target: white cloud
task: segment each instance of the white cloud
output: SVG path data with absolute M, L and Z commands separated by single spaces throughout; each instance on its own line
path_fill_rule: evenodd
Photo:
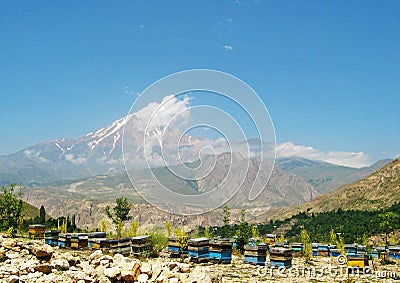
M 77 165 L 85 163 L 87 159 L 82 157 L 79 157 L 75 159 L 73 155 L 71 154 L 66 154 L 65 157 L 66 160 L 72 163 Z
M 371 163 L 370 157 L 362 152 L 351 152 L 337 151 L 323 152 L 316 149 L 310 146 L 306 146 L 296 145 L 291 142 L 285 142 L 287 143 L 276 144 L 276 154 L 278 158 L 289 157 L 295 157 L 293 156 L 301 157 L 313 160 L 318 160 L 340 165 L 348 166 L 358 168 L 369 166 Z
M 224 45 L 223 47 L 226 51 L 230 51 L 233 50 L 233 46 L 229 45 Z

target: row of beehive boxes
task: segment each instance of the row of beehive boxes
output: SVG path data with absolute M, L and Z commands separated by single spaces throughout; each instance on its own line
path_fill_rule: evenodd
M 208 238 L 195 238 L 187 240 L 187 246 L 182 247 L 179 242 L 179 238 L 175 236 L 169 236 L 168 239 L 168 250 L 172 256 L 186 255 L 193 261 L 197 261 L 197 262 L 209 260 L 222 263 L 230 263 L 232 256 L 232 246 L 233 242 L 228 239 L 220 239 L 212 241 Z
M 82 233 L 62 233 L 58 230 L 45 231 L 44 235 L 45 243 L 54 246 L 59 246 L 64 248 L 81 249 L 87 248 L 98 249 L 107 249 L 110 253 L 115 254 L 119 253 L 124 255 L 128 255 L 132 254 L 137 256 L 144 255 L 148 252 L 148 236 L 142 236 L 113 239 L 106 239 L 106 232 Z

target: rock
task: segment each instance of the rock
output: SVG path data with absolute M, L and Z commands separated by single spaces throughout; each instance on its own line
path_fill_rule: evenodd
M 20 253 L 12 251 L 8 252 L 7 253 L 6 251 L 5 256 L 10 259 L 14 259 L 20 257 Z
M 140 272 L 144 274 L 146 274 L 150 277 L 152 274 L 152 265 L 148 263 L 144 262 L 144 264 L 143 262 L 140 268 Z
M 185 263 L 182 263 L 178 265 L 179 267 L 179 271 L 183 273 L 190 273 L 190 265 Z
M 110 267 L 112 268 L 105 268 L 104 271 L 104 275 L 112 280 L 117 280 L 118 276 L 119 278 L 120 272 L 119 268 L 115 267 Z
M 4 239 L 2 242 L 2 247 L 7 248 L 5 249 L 10 249 L 16 246 L 16 242 L 17 244 L 16 240 L 12 239 Z
M 44 273 L 45 274 L 50 274 L 52 270 L 53 267 L 47 263 L 43 263 L 45 264 L 40 264 L 34 267 L 34 270 L 40 272 Z
M 91 254 L 90 253 L 89 259 L 90 261 L 100 259 L 101 256 L 102 258 L 103 254 L 101 250 L 96 250 L 96 251 Z
M 51 266 L 52 266 L 57 269 L 64 270 L 68 270 L 70 266 L 67 260 L 63 258 L 59 259 L 55 259 L 51 261 Z
M 157 277 L 156 282 L 161 283 L 165 282 L 167 279 L 164 275 L 161 275 Z
M 170 262 L 168 265 L 169 270 L 173 270 L 176 266 L 177 267 L 178 264 L 175 262 Z
M 6 282 L 9 283 L 14 283 L 19 282 L 19 277 L 15 275 L 11 275 L 7 280 Z
M 168 282 L 169 283 L 178 283 L 179 281 L 179 279 L 174 277 L 175 278 L 170 278 Z
M 196 266 L 190 274 L 188 279 L 188 283 L 189 282 L 195 283 L 193 282 L 200 283 L 212 283 L 211 277 L 208 274 L 208 273 L 198 266 Z
M 129 263 L 128 264 L 121 268 L 121 275 L 125 282 L 132 282 L 136 281 L 138 276 L 140 273 L 140 265 L 138 261 L 134 261 Z
M 61 254 L 61 258 L 63 258 L 67 260 L 70 266 L 74 266 L 80 262 L 80 259 L 79 258 L 72 255 L 72 254 L 68 252 Z
M 137 279 L 137 280 L 139 283 L 143 283 L 148 282 L 146 281 L 150 278 L 149 277 L 148 275 L 143 273 L 144 274 L 140 274 Z
M 50 260 L 51 256 L 52 256 L 54 251 L 52 247 L 51 246 L 46 244 L 42 245 L 37 244 L 33 246 L 32 252 L 38 259 L 42 259 L 47 261 Z

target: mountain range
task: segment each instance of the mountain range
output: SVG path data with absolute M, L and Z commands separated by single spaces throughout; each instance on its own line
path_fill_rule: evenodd
M 121 118 L 110 125 L 76 139 L 61 138 L 31 146 L 18 152 L 0 157 L 0 183 L 5 184 L 13 181 L 24 184 L 24 200 L 36 206 L 45 205 L 47 212 L 55 217 L 68 214 L 78 214 L 77 224 L 92 227 L 104 216 L 104 208 L 107 204 L 111 205 L 117 196 L 127 196 L 137 207 L 137 212 L 143 221 L 154 222 L 154 214 L 159 213 L 142 199 L 132 185 L 125 171 L 123 149 L 123 135 L 128 133 L 129 137 L 124 146 L 130 149 L 130 161 L 133 165 L 131 174 L 151 192 L 150 181 L 155 176 L 164 185 L 177 193 L 189 195 L 206 193 L 223 181 L 229 169 L 233 176 L 241 176 L 244 181 L 239 191 L 228 202 L 228 206 L 238 210 L 245 208 L 253 215 L 270 208 L 302 204 L 332 190 L 338 186 L 356 181 L 370 174 L 380 166 L 386 164 L 390 160 L 383 160 L 369 167 L 358 169 L 305 158 L 295 157 L 277 159 L 271 177 L 267 167 L 259 168 L 260 163 L 257 156 L 247 159 L 238 152 L 226 153 L 221 149 L 215 156 L 207 155 L 202 157 L 203 164 L 213 164 L 213 171 L 205 177 L 194 174 L 192 180 L 180 178 L 171 173 L 170 169 L 155 162 L 151 164 L 153 168 L 151 174 L 145 168 L 147 164 L 143 151 L 143 120 L 139 115 L 131 114 L 129 119 Z M 196 165 L 199 150 L 210 140 L 183 135 L 179 145 L 183 150 L 181 158 L 187 161 L 186 165 Z M 168 143 L 168 139 L 178 134 L 173 132 L 162 145 L 158 140 L 160 128 L 148 134 L 151 141 L 151 150 L 157 153 L 162 149 L 173 154 L 176 146 Z M 249 201 L 249 192 L 255 180 L 255 186 L 262 188 L 267 185 L 261 194 L 253 201 Z M 248 143 L 255 153 L 259 144 L 258 140 L 250 140 Z M 230 178 L 227 185 L 240 186 L 237 179 Z M 168 218 L 168 214 L 161 214 L 160 222 Z M 237 149 L 246 142 L 238 142 Z M 184 217 L 178 218 L 182 221 L 189 221 Z M 124 133 L 124 126 L 130 130 Z M 144 213 L 140 207 L 146 207 Z M 256 180 L 257 172 L 260 178 Z M 248 171 L 242 170 L 246 166 Z
M 315 213 L 324 212 L 340 209 L 347 210 L 351 209 L 356 210 L 373 210 L 386 208 L 400 201 L 400 157 L 399 157 L 378 169 L 368 176 L 351 184 L 348 184 L 320 196 L 308 202 L 296 206 L 276 208 L 271 209 L 266 212 L 259 215 L 255 220 L 257 222 L 265 222 L 274 219 L 284 219 L 301 212 Z

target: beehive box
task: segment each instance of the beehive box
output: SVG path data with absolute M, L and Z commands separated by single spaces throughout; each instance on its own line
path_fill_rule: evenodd
M 133 255 L 138 256 L 142 256 L 146 255 L 149 251 L 148 238 L 148 236 L 139 236 L 131 238 L 131 246 Z
M 320 256 L 328 256 L 329 254 L 329 246 L 326 244 L 319 244 L 317 248 L 317 255 Z
M 347 258 L 347 266 L 350 267 L 354 267 L 363 268 L 367 266 L 368 266 L 368 256 L 364 253 L 359 253 L 361 254 L 349 255 Z
M 76 249 L 82 249 L 88 247 L 88 235 L 84 233 L 75 233 L 71 234 L 71 248 Z
M 45 225 L 39 224 L 32 224 L 34 225 L 29 225 L 29 237 L 32 239 L 42 239 L 44 236 L 45 229 Z
M 192 261 L 205 261 L 209 260 L 209 238 L 194 238 L 188 240 L 188 255 Z
M 58 244 L 58 239 L 60 232 L 60 230 L 49 230 L 45 231 L 45 243 L 50 245 L 53 246 L 57 246 Z
M 289 267 L 292 265 L 292 249 L 284 248 L 271 248 L 270 251 L 270 267 L 278 267 L 282 266 Z
M 345 251 L 348 256 L 356 255 L 357 253 L 357 245 L 355 244 L 351 244 L 353 245 L 345 245 Z
M 60 232 L 58 239 L 58 245 L 63 248 L 70 247 L 71 247 L 71 234 L 67 233 L 65 234 L 61 234 Z
M 221 263 L 230 263 L 232 258 L 232 243 L 233 242 L 228 239 L 220 239 L 222 240 L 218 240 L 210 242 L 209 253 L 210 260 Z
M 130 255 L 131 253 L 131 238 L 127 237 L 129 238 L 125 238 L 115 239 L 109 240 L 109 251 L 111 254 L 115 254 Z
M 400 259 L 400 246 L 397 246 L 393 247 L 389 247 L 389 258 L 398 259 Z
M 89 247 L 94 249 L 105 248 L 107 245 L 108 241 L 106 237 L 106 233 L 104 232 L 94 232 L 88 234 L 88 245 Z
M 244 255 L 244 259 L 245 263 L 249 263 L 255 265 L 260 265 L 265 266 L 266 264 L 266 256 L 268 248 L 267 244 L 261 243 L 263 244 L 255 245 L 245 245 L 244 250 L 245 248 Z

